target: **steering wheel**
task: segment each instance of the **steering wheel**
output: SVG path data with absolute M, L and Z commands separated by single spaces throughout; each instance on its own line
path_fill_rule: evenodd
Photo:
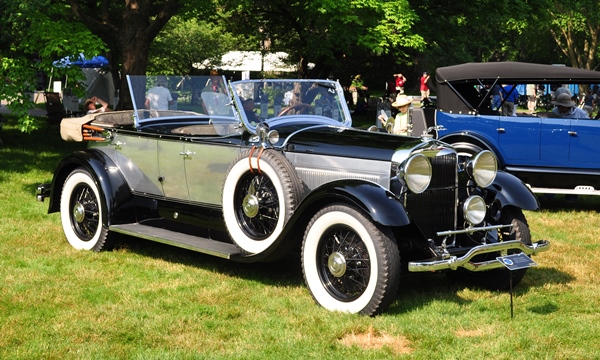
M 310 104 L 303 103 L 299 103 L 282 110 L 278 115 L 278 116 L 282 116 L 287 114 L 293 111 L 295 115 L 296 114 L 315 114 L 315 110 L 314 109 Z

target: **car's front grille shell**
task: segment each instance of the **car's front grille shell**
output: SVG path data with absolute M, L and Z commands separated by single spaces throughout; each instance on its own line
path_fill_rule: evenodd
M 440 155 L 429 158 L 432 166 L 432 177 L 429 189 L 420 194 L 409 193 L 406 197 L 406 207 L 409 215 L 414 222 L 428 239 L 436 239 L 436 233 L 442 231 L 453 230 L 456 226 L 457 190 L 456 186 L 457 178 L 457 157 L 455 152 L 450 154 Z

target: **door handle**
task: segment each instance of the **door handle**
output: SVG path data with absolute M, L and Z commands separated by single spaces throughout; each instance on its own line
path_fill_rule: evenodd
M 497 132 L 501 133 L 505 133 L 505 128 L 497 128 Z
M 576 136 L 577 134 L 577 132 L 575 131 L 568 131 L 568 134 L 571 136 Z
M 194 152 L 187 150 L 183 152 L 179 152 L 180 155 L 187 156 L 195 155 L 195 152 Z

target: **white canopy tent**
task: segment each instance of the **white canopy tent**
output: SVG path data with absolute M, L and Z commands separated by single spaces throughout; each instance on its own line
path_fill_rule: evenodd
M 289 54 L 283 52 L 274 52 L 248 51 L 231 51 L 222 56 L 220 65 L 213 66 L 208 60 L 196 65 L 196 67 L 201 69 L 214 68 L 226 71 L 242 71 L 242 79 L 249 79 L 251 71 L 278 72 L 296 72 L 297 66 L 290 65 L 285 62 Z

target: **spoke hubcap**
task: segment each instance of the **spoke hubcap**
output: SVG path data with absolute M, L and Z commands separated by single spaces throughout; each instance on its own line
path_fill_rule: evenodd
M 342 254 L 338 252 L 334 252 L 329 256 L 328 263 L 328 268 L 332 275 L 336 277 L 340 277 L 344 275 L 347 267 L 345 258 Z
M 81 223 L 84 220 L 85 216 L 85 210 L 82 204 L 78 202 L 74 205 L 72 213 L 73 213 L 73 217 L 77 223 Z
M 250 195 L 245 196 L 244 200 L 242 205 L 244 214 L 248 217 L 250 218 L 254 218 L 258 213 L 259 209 L 259 202 L 258 198 L 254 195 L 248 194 Z

